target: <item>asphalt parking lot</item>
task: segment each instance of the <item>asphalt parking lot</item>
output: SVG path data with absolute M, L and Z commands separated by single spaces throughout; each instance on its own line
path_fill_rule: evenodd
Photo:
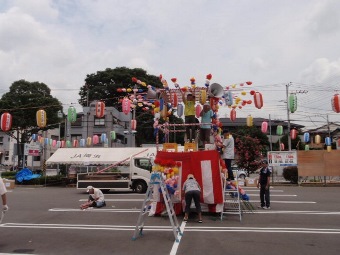
M 74 188 L 56 187 L 17 187 L 8 193 L 8 203 L 10 210 L 6 214 L 0 228 L 0 254 L 7 254 L 189 254 L 275 254 L 340 254 L 339 238 L 340 234 L 340 199 L 339 195 L 340 187 L 316 187 L 276 186 L 271 189 L 271 211 L 258 209 L 251 213 L 243 213 L 241 222 L 238 215 L 226 215 L 222 221 L 215 214 L 203 214 L 203 224 L 198 224 L 194 218 L 189 219 L 188 223 L 182 222 L 182 216 L 178 217 L 183 233 L 179 242 L 175 242 L 168 217 L 146 217 L 144 235 L 133 241 L 132 237 L 144 196 L 132 193 L 106 193 L 107 207 L 83 211 L 79 210 L 79 206 L 87 198 L 87 194 Z M 258 205 L 258 190 L 254 188 L 245 188 L 253 204 Z

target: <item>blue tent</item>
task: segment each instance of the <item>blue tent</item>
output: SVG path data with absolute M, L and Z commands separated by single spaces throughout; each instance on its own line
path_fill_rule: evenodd
M 36 178 L 38 178 L 42 175 L 38 174 L 33 174 L 33 173 L 30 169 L 26 168 L 23 168 L 23 169 L 19 171 L 16 175 L 16 180 L 19 182 L 23 182 L 25 180 L 30 180 Z

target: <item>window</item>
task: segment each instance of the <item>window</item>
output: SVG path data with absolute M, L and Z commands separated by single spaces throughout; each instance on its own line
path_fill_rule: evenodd
M 103 118 L 99 118 L 95 117 L 94 122 L 94 126 L 105 126 L 105 117 Z
M 3 143 L 3 138 L 5 138 L 1 136 L 0 139 L 0 145 L 4 144 Z
M 9 151 L 5 151 L 5 159 L 6 161 L 9 160 Z
M 77 116 L 76 121 L 72 123 L 71 122 L 71 127 L 74 126 L 76 126 L 81 127 L 82 125 L 82 116 Z

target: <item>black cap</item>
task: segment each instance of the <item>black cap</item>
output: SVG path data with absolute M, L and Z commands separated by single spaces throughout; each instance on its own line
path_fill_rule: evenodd
M 266 160 L 262 160 L 263 165 L 264 164 L 268 164 L 268 161 Z
M 228 132 L 230 131 L 226 129 L 222 131 L 222 134 L 230 133 Z

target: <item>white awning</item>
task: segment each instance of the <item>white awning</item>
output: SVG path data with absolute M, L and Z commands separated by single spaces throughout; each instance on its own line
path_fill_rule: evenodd
M 94 165 L 103 164 L 107 165 L 116 163 L 121 161 L 126 160 L 133 156 L 154 157 L 156 152 L 156 148 L 145 148 L 141 147 L 137 148 L 127 148 L 122 147 L 118 148 L 59 148 L 46 162 L 46 164 L 66 164 L 89 165 Z

